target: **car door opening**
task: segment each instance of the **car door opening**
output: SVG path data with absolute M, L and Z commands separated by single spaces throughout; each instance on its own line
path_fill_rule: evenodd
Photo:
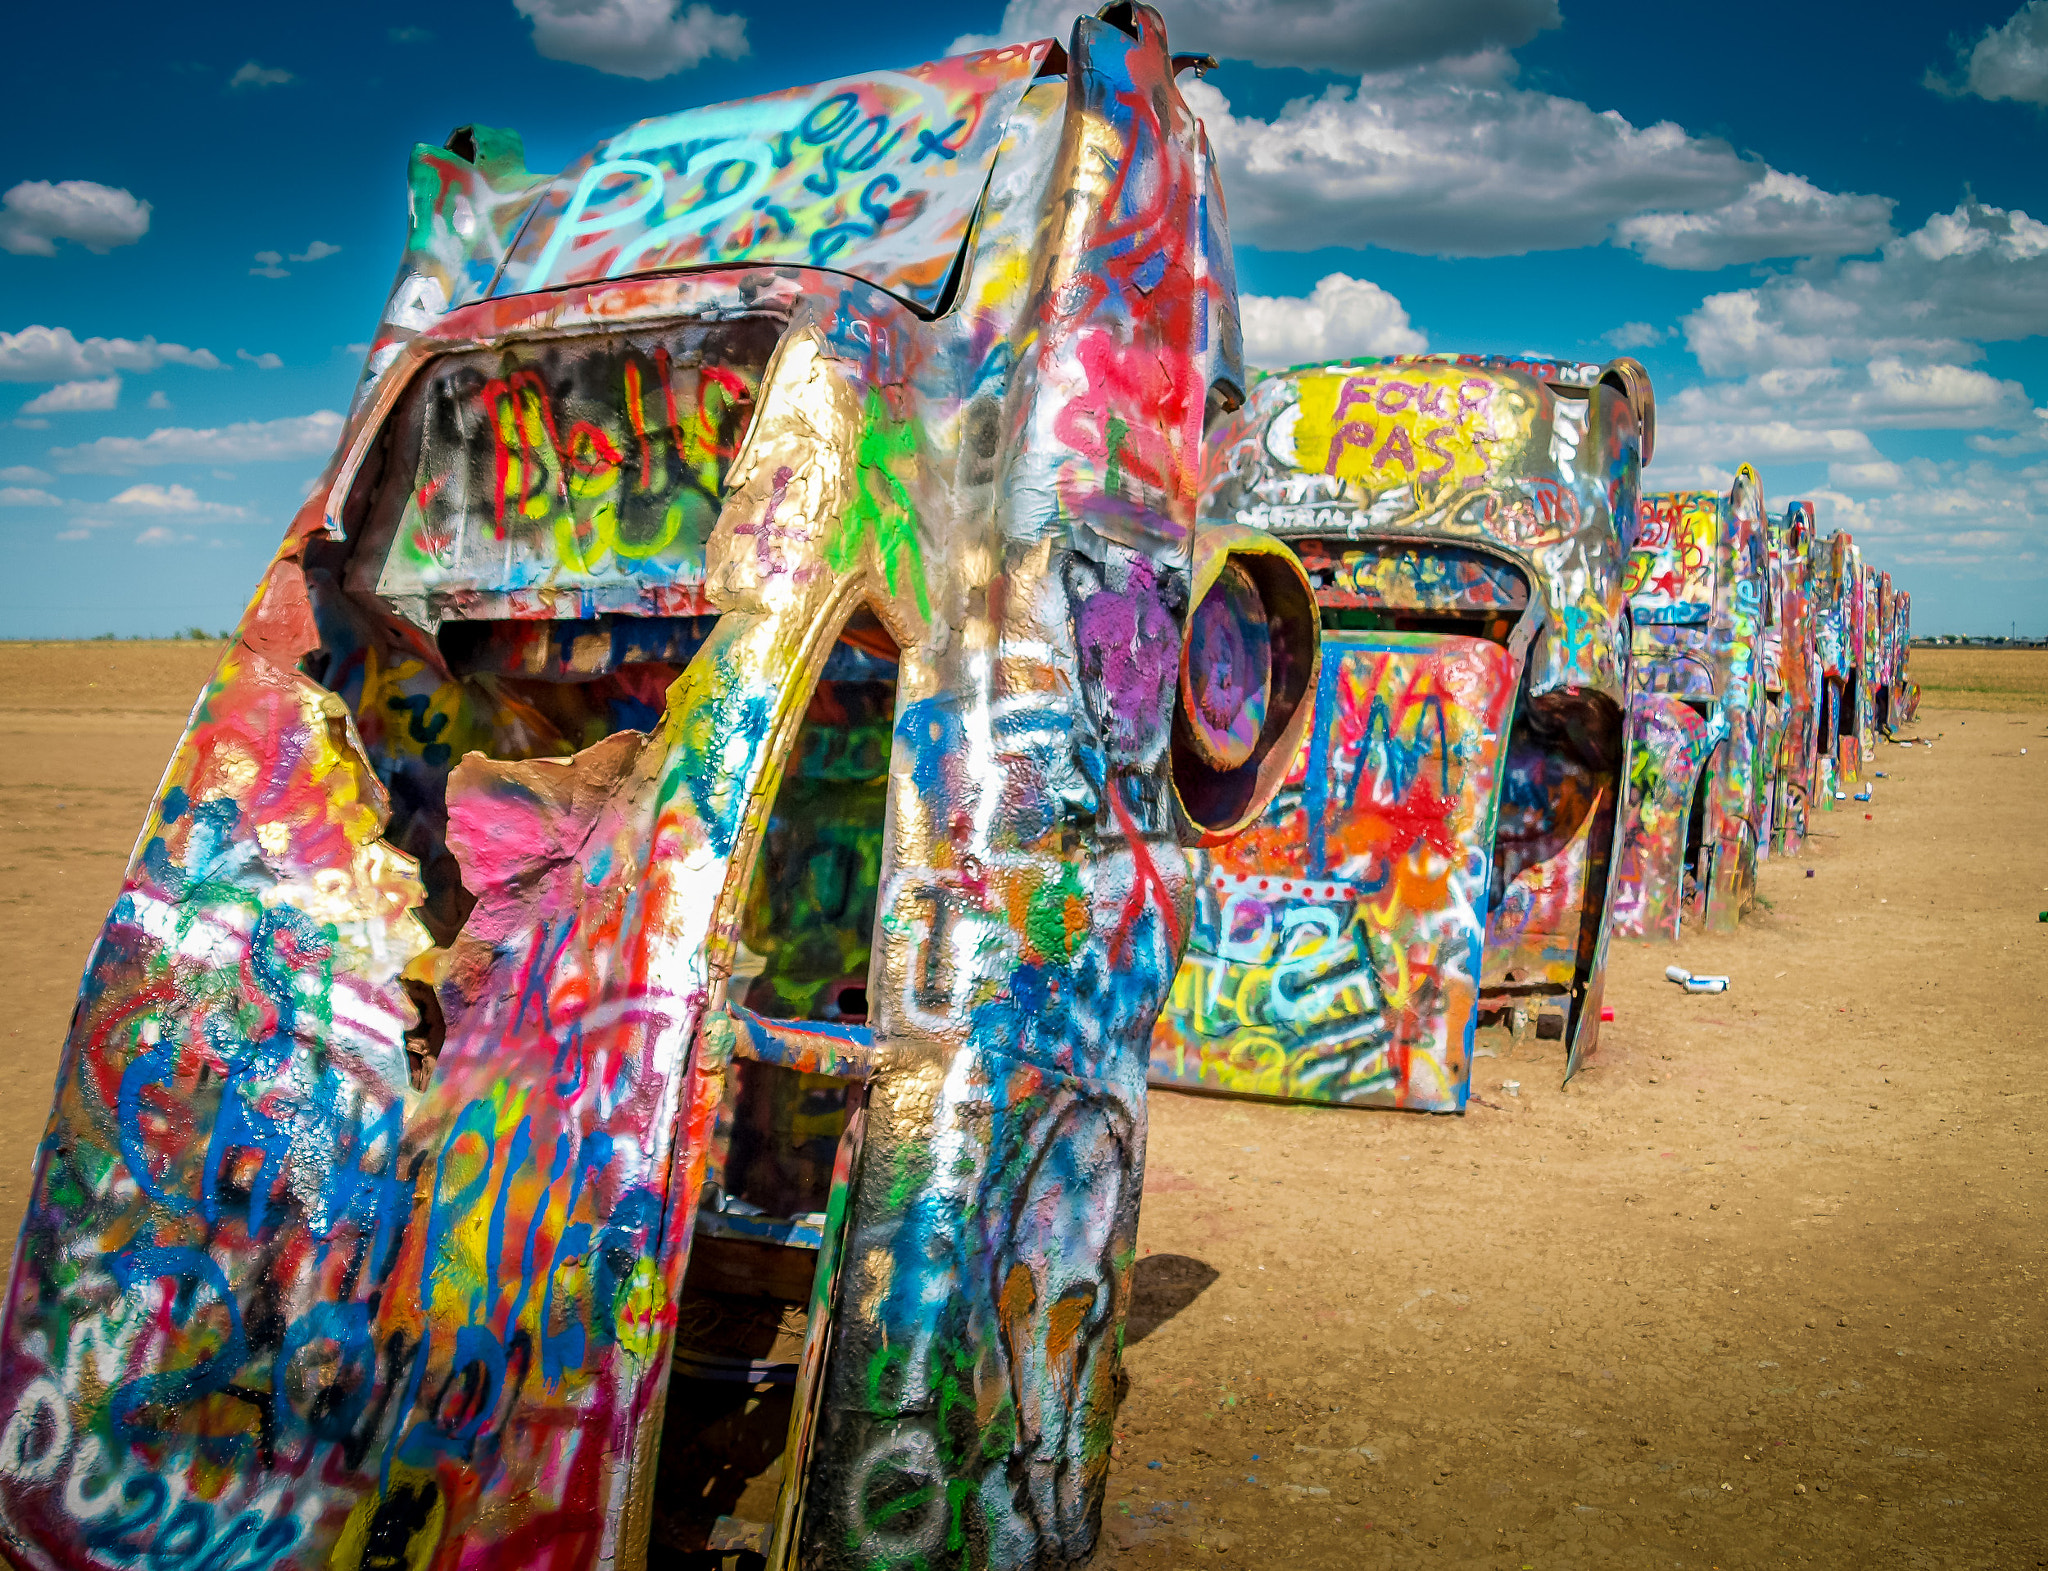
M 869 1031 L 869 968 L 879 895 L 897 681 L 897 648 L 871 611 L 852 617 L 824 663 L 765 822 L 742 908 L 740 940 L 725 1003 L 700 1036 L 699 1054 L 725 1054 L 725 1094 L 712 1138 L 677 1319 L 647 1547 L 650 1567 L 695 1571 L 765 1549 L 781 1508 L 792 1448 L 802 1448 L 806 1415 L 829 1344 L 835 1235 L 858 1149 Z

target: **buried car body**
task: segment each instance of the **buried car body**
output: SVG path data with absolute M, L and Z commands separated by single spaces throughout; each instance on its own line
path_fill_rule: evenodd
M 1154 1038 L 1153 1083 L 1295 1099 L 1447 1111 L 1464 1108 L 1480 1009 L 1547 1012 L 1569 1035 L 1568 1075 L 1597 1036 L 1614 827 L 1621 789 L 1626 656 L 1621 582 L 1654 413 L 1647 375 L 1633 362 L 1579 366 L 1423 355 L 1298 369 L 1259 380 L 1244 408 L 1212 432 L 1203 515 L 1269 531 L 1297 549 L 1315 586 L 1324 626 L 1323 660 L 1310 732 L 1276 805 L 1255 829 L 1207 855 L 1195 933 Z
M 1772 610 L 1766 640 L 1766 690 L 1779 707 L 1776 744 L 1772 751 L 1774 778 L 1771 786 L 1769 850 L 1795 855 L 1802 849 L 1810 821 L 1815 780 L 1814 739 L 1817 723 L 1818 662 L 1811 577 L 1816 538 L 1815 511 L 1810 501 L 1793 501 L 1769 528 Z
M 1181 99 L 1158 16 L 1123 4 L 1048 40 L 635 125 L 558 179 L 526 174 L 514 138 L 473 128 L 414 158 L 414 234 L 339 453 L 287 538 L 191 718 L 86 973 L 20 1242 L 0 1356 L 0 1534 L 25 1566 L 637 1566 L 753 1549 L 781 1566 L 1037 1566 L 1085 1556 L 1098 1528 L 1143 1166 L 1147 1033 L 1176 968 L 1195 902 L 1187 850 L 1257 817 L 1298 746 L 1317 660 L 1313 603 L 1294 559 L 1263 536 L 1197 527 L 1201 426 L 1241 383 L 1228 241 L 1202 130 Z
M 1817 669 L 1819 674 L 1814 740 L 1816 795 L 1823 810 L 1833 810 L 1834 796 L 1859 781 L 1862 767 L 1861 714 L 1866 706 L 1859 617 L 1862 571 L 1860 551 L 1849 532 L 1839 531 L 1816 543 L 1811 557 Z
M 1631 769 L 1638 786 L 1625 839 L 1623 879 L 1628 892 L 1616 927 L 1624 936 L 1676 938 L 1686 904 L 1714 930 L 1732 931 L 1753 894 L 1764 804 L 1777 776 L 1768 740 L 1776 734 L 1767 701 L 1763 642 L 1770 616 L 1768 541 L 1761 482 L 1745 463 L 1727 496 L 1709 492 L 1659 493 L 1643 498 L 1641 534 L 1630 563 L 1628 586 L 1634 623 L 1633 696 L 1636 730 Z

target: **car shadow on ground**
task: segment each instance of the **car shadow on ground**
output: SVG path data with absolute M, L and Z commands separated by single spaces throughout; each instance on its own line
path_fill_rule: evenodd
M 1190 1306 L 1218 1278 L 1219 1272 L 1205 1262 L 1185 1255 L 1167 1253 L 1143 1256 L 1134 1265 L 1131 1303 L 1126 1322 L 1125 1347 L 1134 1345 Z

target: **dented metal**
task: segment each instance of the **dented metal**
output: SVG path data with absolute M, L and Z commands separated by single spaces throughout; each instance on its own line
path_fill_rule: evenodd
M 1261 815 L 1300 744 L 1318 655 L 1308 586 L 1285 548 L 1197 522 L 1203 410 L 1242 388 L 1227 231 L 1202 130 L 1180 97 L 1159 17 L 1120 5 L 1050 41 L 647 123 L 543 188 L 492 132 L 415 161 L 414 230 L 364 387 L 325 482 L 295 520 L 180 742 L 84 981 L 20 1243 L 0 1348 L 0 1536 L 32 1566 L 634 1566 L 672 1554 L 748 1547 L 778 1565 L 1039 1567 L 1085 1557 L 1098 1532 L 1142 1178 L 1147 1042 L 1195 914 L 1190 851 Z M 818 160 L 833 129 L 871 137 L 875 176 L 817 204 L 694 224 L 716 172 L 791 134 Z M 723 1496 L 737 1428 L 774 1413 L 781 1462 Z M 821 239 L 879 205 L 873 234 Z
M 1551 1011 L 1569 1036 L 1568 1074 L 1597 1036 L 1616 814 L 1620 806 L 1626 659 L 1621 586 L 1652 415 L 1648 379 L 1632 361 L 1601 368 L 1437 355 L 1304 367 L 1257 381 L 1246 407 L 1211 430 L 1204 517 L 1266 531 L 1292 545 L 1310 571 L 1326 630 L 1313 727 L 1274 806 L 1253 830 L 1207 856 L 1191 945 L 1153 1038 L 1153 1083 L 1305 1100 L 1453 1111 L 1466 1105 L 1475 1026 L 1482 1008 Z

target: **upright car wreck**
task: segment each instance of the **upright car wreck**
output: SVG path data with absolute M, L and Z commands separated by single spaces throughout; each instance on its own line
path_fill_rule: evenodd
M 1794 500 L 1770 527 L 1769 546 L 1772 565 L 1771 625 L 1766 636 L 1766 690 L 1780 707 L 1776 745 L 1772 748 L 1773 774 L 1769 845 L 1771 851 L 1797 855 L 1805 842 L 1814 791 L 1817 664 L 1811 574 L 1816 531 L 1813 503 Z
M 1888 679 L 1890 688 L 1889 723 L 1894 726 L 1912 723 L 1917 713 L 1919 691 L 1911 676 L 1911 633 L 1910 592 L 1899 588 L 1893 596 L 1891 617 L 1888 625 L 1889 647 Z
M 1313 725 L 1278 800 L 1257 828 L 1207 855 L 1193 937 L 1153 1041 L 1153 1083 L 1316 1101 L 1453 1111 L 1466 1105 L 1474 1028 L 1483 1007 L 1548 1011 L 1570 1037 L 1569 1074 L 1597 1035 L 1614 833 L 1622 792 L 1626 652 L 1622 589 L 1640 465 L 1652 450 L 1653 406 L 1648 377 L 1633 360 L 1602 367 L 1420 356 L 1302 368 L 1258 380 L 1244 408 L 1212 430 L 1202 516 L 1272 533 L 1295 547 L 1313 580 L 1325 636 Z
M 1643 498 L 1641 533 L 1629 566 L 1628 589 L 1634 628 L 1633 702 L 1638 732 L 1631 767 L 1639 785 L 1625 838 L 1623 911 L 1617 927 L 1628 936 L 1676 938 L 1686 902 L 1713 931 L 1732 931 L 1753 894 L 1760 833 L 1767 833 L 1760 804 L 1777 772 L 1766 743 L 1771 731 L 1762 647 L 1769 616 L 1767 529 L 1761 483 L 1745 463 L 1726 497 L 1710 492 L 1659 493 Z
M 1814 741 L 1817 795 L 1824 810 L 1832 810 L 1835 798 L 1860 779 L 1862 748 L 1860 737 L 1864 678 L 1859 612 L 1862 571 L 1860 553 L 1849 533 L 1838 531 L 1816 545 L 1813 567 L 1816 662 L 1820 676 Z
M 1241 378 L 1229 245 L 1202 129 L 1183 102 L 1157 14 L 1123 3 L 1051 40 L 645 121 L 555 178 L 525 172 L 515 138 L 475 128 L 414 157 L 412 241 L 339 452 L 284 543 L 190 720 L 86 974 L 23 1229 L 0 1352 L 0 1534 L 10 1557 L 34 1567 L 630 1567 L 749 1547 L 779 1566 L 1039 1567 L 1084 1557 L 1098 1528 L 1143 1163 L 1147 1040 L 1195 913 L 1188 848 L 1258 817 L 1298 748 L 1317 659 L 1313 602 L 1293 558 L 1262 536 L 1196 524 L 1204 411 L 1236 402 Z M 1634 473 L 1628 424 L 1588 442 L 1575 508 L 1611 509 Z M 1611 688 L 1606 655 L 1559 647 L 1543 680 Z M 1526 513 L 1533 541 L 1576 551 L 1566 525 Z M 1514 384 L 1531 432 L 1549 396 Z

